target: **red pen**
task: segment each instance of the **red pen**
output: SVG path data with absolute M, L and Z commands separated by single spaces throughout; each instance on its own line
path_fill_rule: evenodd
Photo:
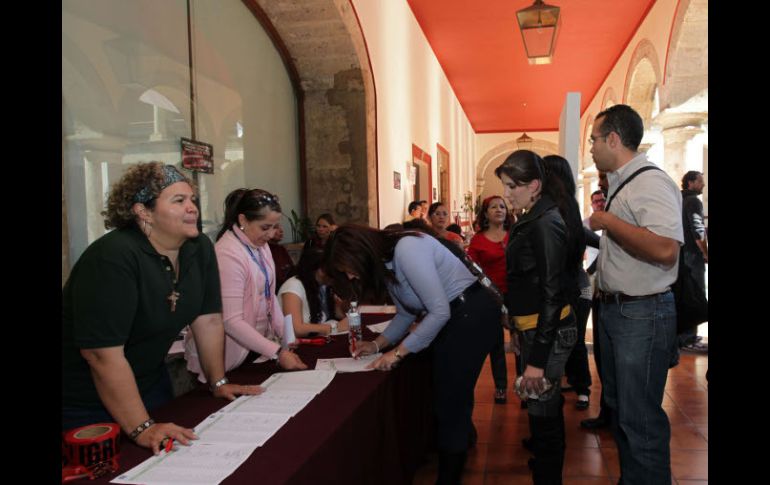
M 167 438 L 165 448 L 166 453 L 168 453 L 172 450 L 173 446 L 174 440 L 173 438 Z
M 297 338 L 295 341 L 299 344 L 303 344 L 317 346 L 324 346 L 327 342 L 326 338 L 321 337 L 316 338 Z

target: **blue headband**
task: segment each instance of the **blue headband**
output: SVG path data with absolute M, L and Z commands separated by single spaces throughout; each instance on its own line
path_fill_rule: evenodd
M 185 177 L 172 165 L 162 165 L 163 177 L 163 181 L 160 185 L 159 190 L 161 191 L 167 187 L 177 182 L 183 181 L 187 181 Z M 148 185 L 142 188 L 139 192 L 137 192 L 133 199 L 135 203 L 140 203 L 144 204 L 156 197 L 159 194 L 153 194 L 151 187 Z

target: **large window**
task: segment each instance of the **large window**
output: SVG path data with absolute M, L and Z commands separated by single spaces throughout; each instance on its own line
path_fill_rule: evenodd
M 135 0 L 128 2 L 120 0 L 67 0 L 62 3 L 62 80 L 63 156 L 69 242 L 69 257 L 71 266 L 88 244 L 105 233 L 101 213 L 109 188 L 131 165 L 141 161 L 157 160 L 176 165 L 180 164 L 180 137 L 194 138 L 214 145 L 214 175 L 199 174 L 203 232 L 213 236 L 222 220 L 222 204 L 227 193 L 237 187 L 262 187 L 279 195 L 286 211 L 300 209 L 298 146 L 296 103 L 291 84 L 280 57 L 260 25 L 240 0 L 190 1 L 193 71 L 190 67 L 187 2 L 183 0 Z M 196 102 L 191 106 L 191 71 Z

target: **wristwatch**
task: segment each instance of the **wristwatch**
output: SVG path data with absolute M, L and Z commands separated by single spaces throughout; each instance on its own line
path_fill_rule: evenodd
M 334 320 L 330 320 L 326 323 L 329 323 L 330 327 L 331 327 L 330 334 L 331 335 L 336 333 L 338 328 L 338 322 Z

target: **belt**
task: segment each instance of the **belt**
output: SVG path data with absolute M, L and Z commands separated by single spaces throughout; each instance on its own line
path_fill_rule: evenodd
M 454 311 L 456 309 L 467 301 L 471 294 L 483 288 L 483 286 L 478 280 L 471 285 L 466 288 L 462 293 L 450 302 L 450 310 Z
M 625 302 L 643 300 L 658 296 L 667 293 L 669 290 L 655 294 L 636 296 L 627 295 L 621 292 L 617 293 L 611 293 L 600 290 L 597 289 L 595 293 L 594 298 L 603 303 L 621 303 Z

